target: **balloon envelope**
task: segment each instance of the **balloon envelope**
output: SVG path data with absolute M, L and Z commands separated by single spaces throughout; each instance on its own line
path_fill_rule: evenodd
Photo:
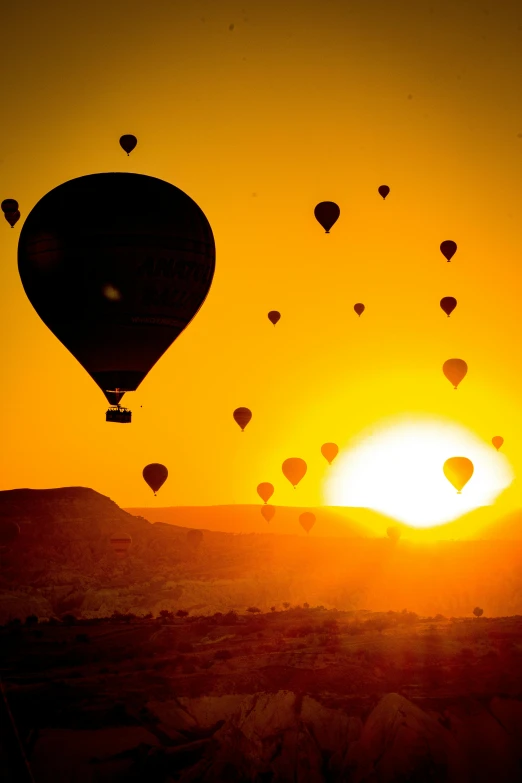
M 314 210 L 314 214 L 317 220 L 324 229 L 327 234 L 340 216 L 340 209 L 338 205 L 333 202 L 327 201 L 317 204 Z
M 270 522 L 273 517 L 274 517 L 276 509 L 273 505 L 265 505 L 261 507 L 261 513 L 266 522 Z
M 467 457 L 453 457 L 445 461 L 443 468 L 443 472 L 447 479 L 457 490 L 460 495 L 461 491 L 473 475 L 474 469 L 473 463 Z
M 6 220 L 12 228 L 13 228 L 20 218 L 20 214 L 19 210 L 14 212 L 6 212 L 4 216 Z
M 132 150 L 136 147 L 137 143 L 137 138 L 131 134 L 127 134 L 120 137 L 120 145 L 123 149 L 129 155 Z
M 378 189 L 379 194 L 381 195 L 384 200 L 388 194 L 389 194 L 390 190 L 389 186 L 385 185 L 381 185 Z
M 321 452 L 330 465 L 337 455 L 339 451 L 337 444 L 333 443 L 326 443 L 321 446 Z
M 440 301 L 440 305 L 442 310 L 447 314 L 448 318 L 455 308 L 457 304 L 457 300 L 453 297 L 443 297 Z
M 289 458 L 282 463 L 282 471 L 285 476 L 295 488 L 307 472 L 307 464 L 302 458 Z
M 121 533 L 119 534 L 115 534 L 111 537 L 110 542 L 112 548 L 114 552 L 117 556 L 122 557 L 126 555 L 132 543 L 132 539 L 130 535 L 126 533 Z
M 36 204 L 23 225 L 18 248 L 19 273 L 27 296 L 46 325 L 75 357 L 103 391 L 135 391 L 153 366 L 190 322 L 206 298 L 212 282 L 215 264 L 215 244 L 210 226 L 199 206 L 181 190 L 159 179 L 132 173 L 105 173 L 86 176 L 66 182 L 51 191 Z
M 271 311 L 268 313 L 268 317 L 272 324 L 275 326 L 280 319 L 281 318 L 281 314 L 277 311 Z
M 274 492 L 274 488 L 272 484 L 268 482 L 263 482 L 258 485 L 257 491 L 262 500 L 263 500 L 266 504 Z
M 504 440 L 502 436 L 494 436 L 492 439 L 492 443 L 496 449 L 498 451 L 503 444 Z
M 168 470 L 164 465 L 157 463 L 153 463 L 146 466 L 143 470 L 143 477 L 145 481 L 153 491 L 155 494 L 165 482 L 168 476 Z
M 20 533 L 20 529 L 17 524 L 10 520 L 0 520 L 0 546 L 6 546 L 10 544 L 15 541 L 18 537 Z
M 1 208 L 4 213 L 13 212 L 17 212 L 19 207 L 18 202 L 13 199 L 4 199 L 1 204 Z
M 448 359 L 443 365 L 443 372 L 446 378 L 453 384 L 455 389 L 456 389 L 467 373 L 468 368 L 466 362 L 462 359 Z
M 361 316 L 365 309 L 365 305 L 361 303 L 356 303 L 354 306 L 354 310 L 359 317 Z
M 457 244 L 451 240 L 447 240 L 442 242 L 440 246 L 440 250 L 447 260 L 449 262 L 455 253 L 457 249 Z
M 312 528 L 315 524 L 316 518 L 314 514 L 310 512 L 304 512 L 299 516 L 299 521 L 304 530 L 309 533 Z
M 236 409 L 233 413 L 233 417 L 236 422 L 240 427 L 242 432 L 250 421 L 252 417 L 252 413 L 249 409 L 244 407 L 241 407 Z

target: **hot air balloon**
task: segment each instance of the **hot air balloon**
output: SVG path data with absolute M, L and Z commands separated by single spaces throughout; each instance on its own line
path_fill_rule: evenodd
M 445 461 L 443 467 L 443 471 L 446 478 L 457 490 L 460 495 L 461 491 L 473 475 L 474 469 L 473 463 L 467 457 L 453 457 Z
M 190 529 L 187 533 L 187 540 L 190 546 L 194 548 L 198 548 L 202 544 L 203 540 L 203 534 L 201 530 L 195 529 Z
M 461 359 L 448 359 L 443 365 L 443 372 L 446 377 L 454 386 L 455 391 L 467 373 L 468 368 L 466 362 Z
M 157 463 L 153 463 L 146 466 L 143 470 L 143 477 L 145 481 L 153 491 L 155 496 L 157 492 L 165 482 L 168 476 L 168 470 L 164 465 Z
M 401 531 L 399 527 L 395 526 L 391 526 L 387 528 L 387 534 L 390 540 L 394 542 L 398 541 L 401 535 Z
M 384 200 L 390 192 L 390 190 L 389 186 L 385 185 L 381 185 L 378 189 L 379 194 L 381 195 Z
M 14 522 L 10 520 L 0 520 L 0 546 L 5 547 L 14 542 L 18 537 L 20 533 L 20 529 L 18 525 Z
M 330 233 L 330 229 L 335 223 L 339 217 L 340 213 L 340 209 L 338 205 L 333 202 L 327 201 L 317 204 L 314 210 L 314 214 L 317 220 L 325 230 L 325 233 Z
M 446 240 L 441 243 L 440 248 L 442 253 L 447 260 L 449 262 L 455 253 L 457 249 L 457 245 L 454 241 L 450 240 Z
M 303 512 L 299 517 L 299 521 L 304 530 L 309 533 L 312 528 L 315 524 L 316 518 L 314 514 L 310 512 Z
M 307 464 L 302 458 L 290 458 L 283 461 L 282 468 L 283 473 L 293 486 L 295 488 L 307 472 Z
M 275 327 L 276 323 L 280 320 L 281 316 L 280 312 L 276 311 L 270 311 L 268 314 L 268 318 Z
M 102 173 L 71 180 L 52 190 L 37 203 L 23 224 L 18 247 L 19 272 L 27 296 L 44 322 L 87 371 L 109 399 L 109 394 L 136 390 L 149 371 L 193 318 L 206 298 L 212 282 L 215 264 L 215 246 L 211 228 L 199 206 L 181 190 L 159 179 L 133 173 Z M 130 413 L 118 419 L 118 407 L 107 420 L 130 421 Z
M 333 443 L 326 443 L 321 446 L 321 452 L 330 465 L 337 455 L 339 451 L 337 444 Z
M 442 310 L 447 314 L 448 318 L 455 308 L 457 304 L 457 300 L 453 297 L 443 297 L 440 301 L 440 305 Z
M 272 505 L 263 505 L 261 508 L 261 513 L 266 522 L 270 522 L 274 516 L 276 510 L 274 506 Z
M 240 427 L 242 432 L 244 432 L 244 428 L 248 425 L 252 417 L 252 413 L 249 409 L 244 407 L 241 407 L 236 409 L 233 413 L 233 417 L 236 422 Z
M 504 440 L 502 436 L 495 436 L 492 438 L 492 442 L 493 446 L 496 448 L 497 452 L 503 444 Z
M 120 137 L 119 143 L 122 149 L 127 153 L 128 157 L 137 144 L 137 138 L 133 135 L 127 134 Z
M 116 556 L 121 558 L 126 556 L 131 545 L 132 539 L 130 535 L 126 533 L 117 533 L 110 537 L 110 543 L 114 553 L 116 554 Z
M 359 317 L 361 316 L 365 309 L 365 305 L 361 303 L 356 303 L 354 306 L 354 310 Z
M 20 218 L 20 213 L 21 212 L 18 211 L 14 212 L 6 212 L 4 216 L 6 220 L 12 228 L 13 228 Z
M 267 482 L 263 482 L 258 485 L 257 490 L 258 494 L 265 503 L 266 504 L 274 492 L 274 488 L 272 484 Z
M 1 204 L 1 208 L 4 214 L 11 212 L 17 212 L 19 208 L 18 202 L 13 199 L 4 199 Z

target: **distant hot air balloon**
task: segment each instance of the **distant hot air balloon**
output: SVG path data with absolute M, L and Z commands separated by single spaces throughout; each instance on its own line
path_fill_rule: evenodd
M 270 311 L 268 314 L 268 318 L 275 327 L 276 323 L 280 320 L 281 316 L 280 312 L 276 311 Z
M 20 529 L 18 525 L 13 521 L 3 519 L 5 520 L 0 520 L 0 546 L 7 546 L 15 541 L 18 537 L 20 533 Z
M 381 185 L 378 189 L 379 194 L 381 195 L 384 200 L 390 192 L 390 190 L 389 186 L 385 185 Z
M 145 481 L 153 491 L 155 496 L 157 492 L 165 482 L 168 476 L 168 470 L 164 465 L 157 463 L 153 463 L 146 466 L 143 470 L 143 477 Z
M 20 213 L 21 212 L 18 211 L 14 212 L 6 212 L 4 216 L 6 220 L 12 228 L 13 228 L 20 218 Z
M 396 542 L 398 541 L 401 535 L 401 531 L 399 527 L 397 526 L 391 526 L 387 528 L 387 534 L 391 541 Z
M 137 143 L 137 138 L 133 135 L 127 134 L 122 136 L 121 136 L 119 141 L 120 145 L 129 156 L 131 151 L 136 147 Z
M 272 484 L 267 482 L 263 482 L 258 485 L 257 490 L 258 494 L 265 503 L 266 504 L 274 492 L 274 488 Z
M 337 455 L 339 451 L 337 444 L 333 443 L 326 443 L 321 446 L 321 452 L 330 465 Z
M 211 286 L 215 264 L 215 245 L 210 225 L 198 205 L 182 191 L 167 182 L 144 175 L 128 173 L 102 173 L 71 180 L 52 190 L 39 201 L 23 223 L 18 248 L 18 267 L 23 286 L 31 303 L 46 325 L 82 365 L 106 395 L 136 390 L 147 374 L 197 313 Z
M 242 433 L 252 417 L 252 413 L 247 407 L 241 407 L 236 409 L 233 413 L 233 417 L 234 419 L 241 429 Z
M 457 304 L 457 300 L 453 297 L 443 297 L 440 301 L 440 305 L 442 310 L 447 314 L 448 318 L 455 308 Z
M 494 436 L 492 439 L 492 443 L 496 449 L 498 451 L 503 444 L 504 440 L 502 436 Z
M 276 510 L 273 505 L 263 505 L 261 508 L 261 513 L 266 522 L 270 522 L 273 518 L 275 514 Z
M 359 317 L 361 316 L 365 309 L 365 305 L 361 303 L 356 303 L 354 306 L 354 310 Z
M 446 377 L 454 386 L 455 390 L 466 375 L 468 368 L 466 363 L 463 359 L 448 359 L 443 365 L 443 372 Z
M 131 545 L 132 539 L 130 535 L 126 533 L 118 533 L 111 536 L 110 541 L 111 546 L 116 556 L 121 558 L 126 556 Z
M 17 201 L 13 199 L 4 199 L 1 204 L 1 208 L 4 214 L 11 212 L 17 212 L 19 208 L 19 205 Z
M 302 458 L 289 458 L 284 461 L 282 465 L 282 471 L 285 476 L 295 488 L 307 472 L 307 464 Z
M 299 521 L 304 530 L 305 530 L 308 534 L 315 524 L 316 518 L 314 514 L 310 512 L 303 512 L 299 517 Z
M 317 220 L 325 230 L 325 233 L 329 233 L 331 228 L 335 223 L 339 217 L 340 213 L 340 209 L 338 205 L 333 202 L 327 201 L 317 204 L 314 210 L 314 214 Z
M 441 243 L 440 248 L 442 253 L 447 260 L 449 262 L 455 253 L 457 249 L 457 245 L 454 241 L 450 240 L 446 240 Z
M 473 475 L 474 469 L 473 463 L 467 457 L 453 457 L 445 461 L 443 467 L 443 471 L 446 478 L 457 490 L 460 495 L 461 491 Z
M 187 541 L 192 548 L 198 548 L 202 544 L 203 540 L 203 532 L 198 529 L 190 529 L 187 533 Z

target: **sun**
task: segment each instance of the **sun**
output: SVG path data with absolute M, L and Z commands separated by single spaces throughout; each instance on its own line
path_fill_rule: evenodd
M 478 507 L 492 504 L 500 493 L 512 482 L 514 475 L 507 458 L 491 445 L 460 425 L 441 418 L 418 416 L 407 416 L 385 422 L 378 427 L 364 433 L 343 453 L 339 454 L 325 487 L 327 505 L 369 508 L 417 528 L 426 528 L 446 523 Z M 459 495 L 445 477 L 441 468 L 447 459 L 455 456 L 468 457 L 474 464 L 474 474 Z

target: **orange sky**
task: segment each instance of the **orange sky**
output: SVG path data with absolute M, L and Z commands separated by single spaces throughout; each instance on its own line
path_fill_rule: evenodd
M 318 3 L 204 2 L 20 2 L 3 7 L 0 46 L 4 68 L 1 82 L 0 197 L 18 199 L 23 217 L 13 230 L 0 220 L 0 277 L 2 488 L 88 485 L 126 506 L 257 502 L 256 485 L 263 480 L 276 484 L 276 503 L 319 506 L 327 467 L 318 449 L 324 441 L 335 441 L 343 448 L 364 429 L 392 415 L 412 412 L 441 415 L 467 427 L 488 442 L 495 433 L 505 436 L 504 450 L 517 476 L 522 468 L 521 245 L 519 209 L 522 177 L 522 7 L 516 2 L 341 0 Z M 216 273 L 209 297 L 193 322 L 125 402 L 133 411 L 132 425 L 106 424 L 104 396 L 89 376 L 40 320 L 26 297 L 18 275 L 16 255 L 20 225 L 36 202 L 49 190 L 71 178 L 102 171 L 135 171 L 168 180 L 194 198 L 209 219 L 216 241 Z M 166 463 L 171 475 L 156 500 L 141 478 L 142 467 L 149 462 Z M 328 236 L 312 217 L 316 202 L 336 200 L 342 215 Z M 457 393 L 442 375 L 441 364 L 451 356 L 466 359 L 470 372 Z M 295 493 L 279 467 L 291 455 L 306 459 L 310 471 Z M 251 407 L 254 417 L 243 435 L 231 418 L 237 406 Z M 516 480 L 502 502 L 503 511 L 522 505 L 521 491 Z M 139 144 L 128 159 L 117 143 L 123 133 L 135 133 Z M 455 296 L 460 304 L 450 320 L 438 308 L 442 296 Z M 449 265 L 439 252 L 444 239 L 455 239 L 459 250 Z M 283 317 L 275 329 L 265 316 L 270 309 L 280 309 Z M 382 183 L 392 187 L 386 202 L 376 192 Z M 361 300 L 367 308 L 360 320 L 351 308 Z

